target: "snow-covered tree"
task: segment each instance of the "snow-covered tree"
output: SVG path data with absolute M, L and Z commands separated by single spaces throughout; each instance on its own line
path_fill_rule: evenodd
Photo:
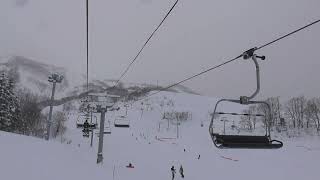
M 20 89 L 18 90 L 17 91 L 17 95 L 19 99 L 19 105 L 21 113 L 20 114 L 21 125 L 21 130 L 23 134 L 36 136 L 41 137 L 43 134 L 45 121 L 44 121 L 41 113 L 41 109 L 39 108 L 38 103 L 40 98 L 38 95 L 34 94 L 27 89 Z
M 19 116 L 20 114 L 18 100 L 14 93 L 14 81 L 8 77 L 7 73 L 5 71 L 1 71 L 3 72 L 0 72 L 0 130 L 11 132 L 20 132 L 21 128 L 21 124 Z
M 55 120 L 52 126 L 53 133 L 53 137 L 57 138 L 55 137 L 59 136 L 63 136 L 63 134 L 64 134 L 66 130 L 65 123 L 67 119 L 64 113 L 59 111 L 60 112 L 55 112 L 53 115 L 53 119 Z
M 304 114 L 307 101 L 305 97 L 303 96 L 299 96 L 301 97 L 296 97 L 292 98 L 286 103 L 285 110 L 285 114 L 287 115 L 288 119 L 292 121 L 293 128 L 299 127 L 297 128 L 303 128 L 304 126 L 303 122 L 305 117 L 305 114 Z
M 306 124 L 307 128 L 309 128 L 309 124 L 313 122 L 315 127 L 319 133 L 320 129 L 320 98 L 313 98 L 309 100 L 308 99 L 307 104 L 305 110 L 306 120 Z
M 279 97 L 270 97 L 266 99 L 266 101 L 269 105 L 271 110 L 271 117 L 269 117 L 269 110 L 267 106 L 263 104 L 258 105 L 257 109 L 259 113 L 261 113 L 267 116 L 267 119 L 270 119 L 270 122 L 268 122 L 271 127 L 271 128 L 280 124 L 281 114 L 281 110 L 282 108 L 280 102 Z

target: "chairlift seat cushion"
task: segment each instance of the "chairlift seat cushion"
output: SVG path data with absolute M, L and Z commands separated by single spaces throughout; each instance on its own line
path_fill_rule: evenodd
M 270 142 L 268 137 L 266 136 L 255 136 L 237 135 L 220 135 L 218 134 L 214 137 L 216 137 L 216 142 L 220 144 L 269 144 Z
M 214 139 L 214 144 L 219 148 L 240 148 L 259 149 L 277 149 L 282 147 L 283 143 L 280 141 L 276 140 L 272 140 L 267 136 L 255 136 L 235 135 L 227 135 L 211 134 Z
M 97 128 L 96 124 L 92 123 L 91 125 L 90 122 L 88 128 L 92 129 L 96 129 Z M 84 126 L 84 124 L 82 123 L 77 123 L 77 128 L 83 128 Z
M 131 126 L 128 124 L 123 124 L 117 123 L 119 124 L 115 123 L 114 126 L 117 127 L 122 127 L 127 128 Z

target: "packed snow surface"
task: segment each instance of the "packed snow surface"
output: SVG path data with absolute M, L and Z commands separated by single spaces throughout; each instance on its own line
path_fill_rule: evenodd
M 60 138 L 46 142 L 40 139 L 3 132 L 0 132 L 0 175 L 1 179 L 12 180 L 30 179 L 35 180 L 55 180 L 59 179 L 76 180 L 97 180 L 101 179 L 128 180 L 171 180 L 171 166 L 175 166 L 177 173 L 174 179 L 182 179 L 179 173 L 179 166 L 183 165 L 186 180 L 201 180 L 224 179 L 232 180 L 239 179 L 253 180 L 257 179 L 261 180 L 282 179 L 299 180 L 303 179 L 308 180 L 317 179 L 320 159 L 320 143 L 319 138 L 315 137 L 288 139 L 278 135 L 274 138 L 284 140 L 284 147 L 277 150 L 217 149 L 213 144 L 208 132 L 209 114 L 215 105 L 216 99 L 192 95 L 169 93 L 159 93 L 147 101 L 135 103 L 128 107 L 127 116 L 130 123 L 130 128 L 117 128 L 113 126 L 115 117 L 127 115 L 125 109 L 120 103 L 121 110 L 117 112 L 108 112 L 107 114 L 105 126 L 110 126 L 112 133 L 104 136 L 103 164 L 96 165 L 97 145 L 98 139 L 96 134 L 94 138 L 93 148 L 90 147 L 90 138 L 84 138 L 80 129 L 76 129 L 76 120 L 82 118 L 77 111 L 69 113 L 67 123 L 68 131 L 63 138 L 68 139 L 62 143 Z M 176 124 L 169 122 L 169 129 L 167 121 L 162 119 L 162 114 L 169 111 L 186 111 L 192 113 L 192 118 L 182 123 L 179 127 L 179 138 L 177 138 Z M 135 168 L 125 168 L 130 162 Z M 95 114 L 99 122 L 99 114 Z M 230 105 L 231 110 L 236 109 Z

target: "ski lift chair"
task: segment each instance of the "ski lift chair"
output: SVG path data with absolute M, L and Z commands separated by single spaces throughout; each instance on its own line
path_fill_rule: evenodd
M 117 117 L 114 122 L 114 126 L 116 127 L 123 128 L 128 128 L 130 127 L 130 123 L 128 119 L 122 116 L 118 117 Z
M 83 128 L 84 126 L 85 119 L 86 120 L 90 121 L 89 120 L 89 116 L 87 115 L 79 115 L 76 122 L 76 127 L 79 128 Z M 90 123 L 89 121 L 89 128 L 92 129 L 96 129 L 97 127 L 97 119 L 95 116 L 96 122 L 94 123 Z
M 111 128 L 109 127 L 105 127 L 104 130 L 104 134 L 111 134 Z
M 231 99 L 222 99 L 217 102 L 215 106 L 214 110 L 209 127 L 209 132 L 211 137 L 214 144 L 217 148 L 234 148 L 257 149 L 274 149 L 281 148 L 284 144 L 278 140 L 272 140 L 270 133 L 271 114 L 271 110 L 270 106 L 267 102 L 261 101 L 251 101 L 251 99 L 255 97 L 258 93 L 260 89 L 260 82 L 259 65 L 257 61 L 257 57 L 263 60 L 266 58 L 263 56 L 259 57 L 254 54 L 256 48 L 252 48 L 244 53 L 242 55 L 245 60 L 251 58 L 255 64 L 256 70 L 257 88 L 255 92 L 249 97 L 245 96 L 241 96 L 239 100 Z M 269 109 L 265 118 L 266 122 L 265 131 L 265 135 L 261 136 L 241 135 L 222 135 L 213 131 L 213 125 L 215 117 L 219 114 L 227 114 L 238 115 L 235 113 L 231 113 L 217 112 L 217 106 L 222 102 L 229 102 L 246 105 L 257 104 L 263 104 Z M 245 114 L 240 114 L 243 115 Z
M 111 134 L 112 130 L 111 132 L 111 127 L 109 126 L 105 127 L 104 126 L 104 130 L 103 134 Z M 98 132 L 94 133 L 98 136 L 96 137 L 99 137 L 100 133 L 101 132 Z
M 89 133 L 95 129 L 97 128 L 97 118 L 94 116 L 96 120 L 96 123 L 93 123 L 89 122 L 89 114 L 84 114 L 86 115 L 79 115 L 77 119 L 76 126 L 78 128 L 82 128 L 83 136 L 84 137 L 89 137 Z M 88 123 L 85 127 L 85 123 L 87 121 Z
M 268 108 L 268 113 L 269 115 L 265 116 L 261 114 L 242 114 L 232 113 L 216 112 L 218 105 L 222 102 L 229 102 L 241 104 L 240 100 L 226 99 L 222 99 L 217 102 L 212 118 L 210 125 L 209 131 L 212 139 L 215 146 L 219 148 L 239 148 L 262 149 L 273 149 L 280 148 L 284 145 L 281 141 L 275 140 L 271 140 L 270 131 L 270 116 L 271 113 L 269 105 L 265 102 L 261 101 L 249 101 L 246 103 L 247 105 L 252 104 L 263 104 L 267 106 Z M 261 136 L 245 135 L 230 135 L 220 134 L 213 132 L 213 119 L 219 114 L 241 115 L 244 116 L 264 116 L 267 122 L 265 128 L 265 135 Z

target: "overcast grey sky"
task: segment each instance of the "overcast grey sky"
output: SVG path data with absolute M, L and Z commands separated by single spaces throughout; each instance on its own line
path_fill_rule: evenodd
M 258 46 L 320 18 L 320 0 L 181 0 L 167 20 L 155 35 L 123 80 L 127 82 L 154 83 L 158 80 L 160 84 L 165 86 L 236 56 L 251 47 Z M 41 62 L 67 67 L 73 73 L 85 73 L 86 68 L 85 49 L 85 0 L 0 0 L 0 56 L 13 55 L 19 55 L 29 57 Z M 158 24 L 175 0 L 90 0 L 90 78 L 109 79 L 116 79 L 130 62 L 146 39 Z M 299 95 L 314 96 L 319 96 L 320 88 L 319 78 L 320 74 L 320 23 L 312 27 L 257 52 L 260 55 L 265 55 L 268 59 L 261 63 L 262 86 L 259 97 L 276 96 L 286 97 Z M 220 97 L 238 97 L 242 95 L 249 95 L 255 88 L 254 66 L 251 62 L 239 60 L 184 84 L 202 94 Z

